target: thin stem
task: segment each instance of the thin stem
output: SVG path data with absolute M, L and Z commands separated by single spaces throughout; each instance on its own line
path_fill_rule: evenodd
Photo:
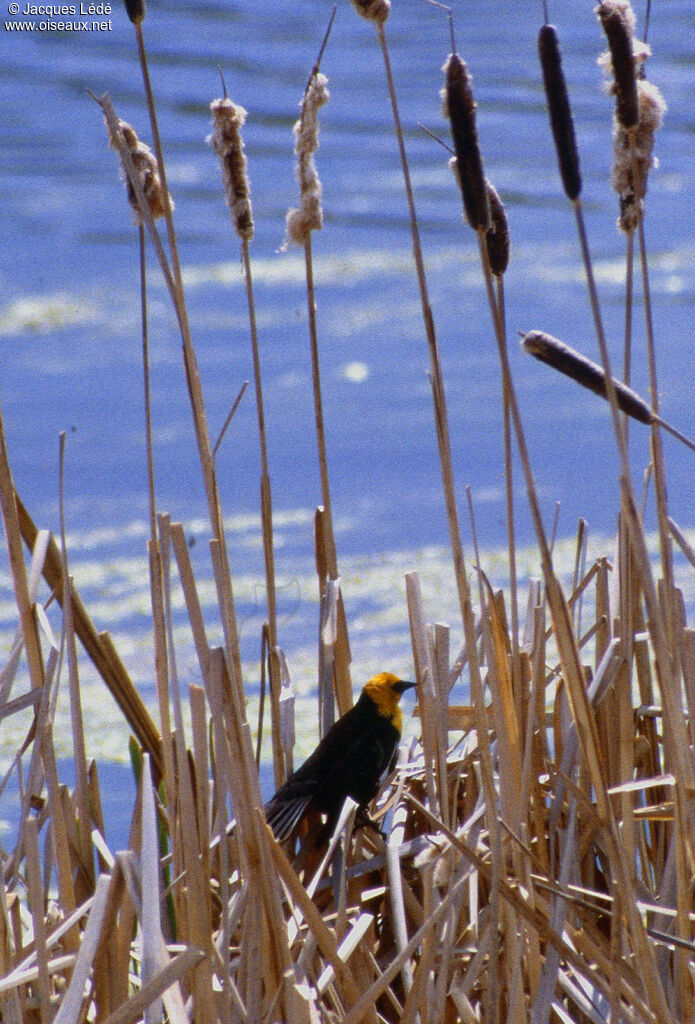
M 631 377 L 632 351 L 632 318 L 634 263 L 634 231 L 629 229 L 626 240 L 626 269 L 625 292 L 625 318 L 623 380 L 626 385 L 630 387 Z M 624 428 L 626 443 L 629 439 L 629 418 L 626 413 L 624 420 Z
M 505 402 L 509 407 L 514 428 L 527 487 L 528 498 L 541 555 L 544 571 L 552 573 L 552 563 L 551 554 L 544 526 L 527 448 L 520 414 L 511 375 L 503 324 L 495 293 L 492 274 L 490 269 L 484 229 L 477 230 L 480 258 L 485 280 L 489 307 L 492 315 L 501 366 Z
M 511 437 L 511 419 L 509 402 L 503 388 L 502 402 L 503 406 L 504 455 L 505 467 L 506 512 L 507 522 L 509 570 L 510 576 L 512 645 L 513 664 L 515 668 L 515 680 L 518 666 L 519 646 L 518 587 L 515 530 L 513 468 Z M 506 324 L 504 286 L 503 278 L 499 276 L 496 280 L 497 288 L 497 302 L 503 335 L 506 339 Z
M 631 476 L 623 427 L 619 413 L 609 354 L 601 317 L 598 296 L 589 249 L 581 202 L 578 198 L 573 201 L 573 205 L 592 311 L 601 359 L 606 376 L 606 387 L 621 464 L 623 477 L 632 491 Z
M 331 504 L 321 386 L 313 263 L 311 233 L 308 233 L 305 243 L 305 264 L 311 359 L 314 409 L 322 500 L 324 511 L 324 528 L 328 568 L 330 577 L 334 579 L 338 578 L 337 558 Z
M 662 554 L 664 574 L 670 590 L 673 586 L 672 554 L 667 524 L 668 516 L 666 489 L 666 477 L 660 431 L 658 379 L 656 361 L 656 353 L 651 302 L 647 252 L 643 218 L 639 220 L 638 233 L 643 294 L 644 300 L 645 322 L 650 383 L 650 394 L 652 411 L 656 419 L 652 428 L 652 445 L 654 464 L 656 493 L 662 545 Z
M 430 372 L 434 400 L 440 463 L 453 558 L 461 611 L 465 621 L 465 607 L 470 605 L 470 592 L 466 576 L 465 561 L 461 539 L 454 483 L 445 395 L 439 355 L 428 291 L 413 192 L 387 43 L 383 23 L 376 26 L 383 57 L 403 175 L 410 220 L 414 259 L 423 317 L 430 355 Z M 474 634 L 468 649 L 474 649 Z
M 314 406 L 319 468 L 322 496 L 323 514 L 320 518 L 328 575 L 331 580 L 339 580 L 339 575 L 331 501 L 321 388 L 317 324 L 311 236 L 309 231 L 305 240 L 305 263 Z M 352 687 L 350 675 L 350 650 L 347 623 L 341 596 L 338 601 L 337 635 L 335 647 L 335 682 L 339 713 L 344 714 L 352 706 Z M 325 582 L 319 579 L 322 598 L 325 591 Z
M 201 384 L 191 336 L 185 300 L 165 167 L 141 24 L 135 23 L 135 32 L 154 145 L 164 197 L 164 208 L 176 296 L 174 302 L 182 337 L 184 364 L 213 537 L 218 544 L 223 565 L 220 582 L 224 592 L 223 599 L 229 643 L 228 662 L 234 685 L 234 704 L 244 718 L 241 706 L 243 700 L 238 636 L 227 550 L 224 535 L 217 482 L 211 448 Z
M 242 256 L 248 308 L 254 376 L 261 468 L 260 490 L 261 494 L 261 514 L 268 621 L 267 649 L 273 652 L 278 643 L 277 626 L 277 612 L 272 502 L 270 479 L 268 463 L 263 392 L 252 273 L 248 237 L 242 239 Z M 281 683 L 277 669 L 277 660 L 271 656 L 268 660 L 269 668 L 271 704 L 271 726 L 275 783 L 278 788 L 285 780 L 280 728 L 280 707 L 279 703 Z
M 216 459 L 219 450 L 229 427 L 242 399 L 248 385 L 249 381 L 245 380 L 242 384 L 236 397 L 224 422 L 214 446 L 212 450 L 213 459 Z
M 147 306 L 145 230 L 144 225 L 140 224 L 138 231 L 140 264 L 140 282 L 142 345 L 144 390 L 147 471 L 149 502 L 150 526 L 150 536 L 152 541 L 156 540 L 157 532 L 154 469 L 152 431 L 150 377 Z

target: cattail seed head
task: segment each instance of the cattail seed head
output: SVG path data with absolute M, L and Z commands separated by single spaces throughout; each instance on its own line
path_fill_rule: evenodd
M 617 223 L 627 233 L 638 225 L 643 215 L 649 170 L 655 165 L 653 150 L 656 131 L 661 127 L 666 106 L 658 86 L 645 80 L 639 80 L 637 86 L 639 115 L 637 125 L 630 131 L 621 124 L 616 115 L 613 125 L 613 151 L 614 159 L 610 183 L 620 199 L 620 215 Z
M 127 14 L 132 23 L 139 24 L 145 19 L 146 13 L 146 9 L 145 0 L 124 0 L 124 3 Z
M 210 107 L 212 114 L 213 131 L 208 139 L 219 158 L 222 171 L 226 203 L 230 209 L 237 233 L 242 239 L 249 240 L 253 237 L 254 227 L 246 158 L 241 133 L 241 129 L 245 123 L 246 111 L 226 97 L 212 101 Z
M 327 86 L 328 79 L 321 73 L 313 75 L 301 104 L 302 111 L 301 116 L 294 126 L 295 142 L 295 152 L 297 156 L 297 175 L 300 186 L 300 206 L 287 212 L 286 221 L 287 241 L 304 244 L 312 230 L 321 229 L 323 225 L 323 214 L 321 204 L 322 188 L 313 156 L 319 144 L 318 139 L 319 133 L 318 110 L 326 103 L 330 96 Z
M 491 223 L 485 237 L 489 263 L 492 274 L 497 277 L 503 277 L 508 265 L 510 256 L 510 238 L 505 208 L 495 188 L 490 182 L 486 181 Z
M 118 128 L 121 143 L 129 150 L 140 184 L 153 219 L 164 217 L 166 210 L 166 202 L 159 174 L 156 158 L 148 146 L 140 141 L 134 129 L 125 121 L 118 119 Z M 126 182 L 128 200 L 133 211 L 134 224 L 140 225 L 145 221 L 136 194 L 129 177 L 125 163 L 121 157 L 122 172 Z M 120 154 L 119 140 L 115 138 L 107 122 L 106 122 L 110 146 Z M 170 209 L 174 209 L 174 203 L 169 196 Z
M 552 133 L 558 157 L 559 167 L 564 190 L 570 200 L 575 201 L 581 193 L 582 183 L 579 158 L 572 115 L 561 60 L 561 55 L 556 31 L 554 27 L 546 24 L 541 27 L 538 38 L 538 45 Z
M 390 0 L 352 0 L 353 5 L 359 14 L 369 21 L 383 24 L 387 19 L 389 15 L 391 6 Z
M 604 399 L 608 398 L 607 380 L 603 368 L 552 336 L 541 331 L 531 331 L 522 337 L 522 347 L 536 358 L 557 370 Z M 645 424 L 652 424 L 654 415 L 648 404 L 635 392 L 622 382 L 612 379 L 618 407 L 631 417 Z
M 607 37 L 615 86 L 616 104 L 616 112 L 619 123 L 625 128 L 632 128 L 637 124 L 639 116 L 639 108 L 633 46 L 633 39 L 635 28 L 635 16 L 629 0 L 603 0 L 595 10 Z
M 490 215 L 487 189 L 478 139 L 476 121 L 476 104 L 473 96 L 471 80 L 465 64 L 455 52 L 448 57 L 443 69 L 447 85 L 442 93 L 445 114 L 450 120 L 457 165 L 457 172 L 467 219 L 473 230 L 483 229 L 487 231 L 490 225 Z

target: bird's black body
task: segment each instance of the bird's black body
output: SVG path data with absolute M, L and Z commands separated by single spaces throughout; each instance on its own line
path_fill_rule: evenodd
M 348 795 L 358 804 L 358 815 L 363 815 L 367 806 L 377 793 L 382 780 L 394 766 L 401 733 L 402 716 L 398 704 L 402 692 L 414 684 L 406 683 L 384 672 L 369 682 L 355 705 L 331 727 L 316 749 L 278 791 L 265 807 L 266 817 L 277 839 L 286 839 L 306 814 L 313 810 L 328 816 L 323 835 L 330 836 L 337 822 L 344 801 Z

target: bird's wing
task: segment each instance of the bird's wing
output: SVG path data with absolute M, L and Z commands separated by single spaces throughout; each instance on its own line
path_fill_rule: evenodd
M 353 797 L 360 807 L 366 806 L 376 794 L 388 768 L 392 754 L 392 738 L 368 732 L 355 739 L 342 757 L 337 758 L 331 771 L 327 775 L 321 787 L 323 791 L 338 792 Z

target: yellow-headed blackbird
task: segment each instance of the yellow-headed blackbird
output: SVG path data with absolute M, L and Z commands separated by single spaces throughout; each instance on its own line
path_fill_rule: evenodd
M 331 727 L 316 749 L 285 783 L 265 806 L 266 818 L 278 840 L 287 839 L 306 814 L 313 810 L 328 816 L 322 834 L 324 838 L 330 837 L 338 820 L 345 799 L 348 795 L 358 803 L 357 824 L 369 823 L 364 810 L 377 793 L 382 781 L 395 765 L 398 745 L 402 730 L 402 712 L 398 704 L 404 691 L 417 684 L 401 680 L 391 673 L 380 673 L 367 682 L 356 704 Z

